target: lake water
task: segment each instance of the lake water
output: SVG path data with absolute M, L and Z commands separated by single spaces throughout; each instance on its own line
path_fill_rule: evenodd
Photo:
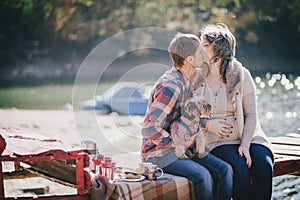
M 291 76 L 279 74 L 266 74 L 266 77 L 254 77 L 257 86 L 258 100 L 258 110 L 263 130 L 267 133 L 268 136 L 277 136 L 284 135 L 288 133 L 298 133 L 300 137 L 300 132 L 296 130 L 300 127 L 300 77 Z M 283 176 L 275 177 L 273 180 L 273 200 L 300 200 L 300 176 L 285 175 Z
M 258 102 L 257 104 L 259 117 L 261 121 L 262 127 L 268 136 L 280 136 L 289 133 L 300 133 L 300 132 L 296 130 L 300 128 L 300 76 L 280 74 L 269 74 L 269 73 L 262 77 L 254 77 L 254 80 L 257 86 Z M 0 88 L 0 108 L 9 108 L 14 107 L 26 109 L 62 109 L 66 103 L 72 103 L 72 97 L 73 85 L 51 85 L 35 87 L 26 87 Z M 273 197 L 274 200 L 295 200 L 300 199 L 300 177 L 289 175 L 286 175 L 274 178 Z M 96 90 L 99 94 L 111 85 L 108 82 L 101 90 Z M 93 97 L 86 97 L 84 93 L 81 97 L 87 99 Z M 88 84 L 81 87 L 90 87 Z

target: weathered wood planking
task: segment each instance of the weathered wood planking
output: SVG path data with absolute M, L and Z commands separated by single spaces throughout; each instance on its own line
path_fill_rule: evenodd
M 270 140 L 272 143 L 275 156 L 274 176 L 278 176 L 286 174 L 295 174 L 300 173 L 300 137 L 290 137 L 286 136 L 282 137 L 270 137 Z
M 68 150 L 62 151 L 60 147 L 67 148 L 56 140 L 49 140 L 20 137 L 18 134 L 18 137 L 12 136 L 6 138 L 8 142 L 8 146 L 6 154 L 3 153 L 0 157 L 0 162 L 5 161 L 24 162 L 32 165 L 32 169 L 36 167 L 40 169 L 43 168 L 48 170 L 45 171 L 62 174 L 55 169 L 48 169 L 52 167 L 52 164 L 47 167 L 44 161 L 49 161 L 49 163 L 58 163 L 58 168 L 62 168 L 62 170 L 66 170 L 66 165 L 64 165 L 65 160 L 76 160 L 76 170 L 74 175 L 74 169 L 70 169 L 71 173 L 66 175 L 69 182 L 76 183 L 78 191 L 76 196 L 59 196 L 47 197 L 47 199 L 90 199 L 89 194 L 86 194 L 86 186 L 84 182 L 83 168 L 88 164 L 83 160 L 87 160 L 87 156 L 81 155 L 76 148 L 74 152 Z M 275 157 L 274 176 L 278 176 L 286 174 L 291 174 L 300 173 L 300 137 L 289 137 L 270 137 L 274 149 Z M 3 175 L 2 170 L 2 165 L 0 165 L 0 198 L 4 199 Z M 49 147 L 49 149 L 45 149 L 46 145 L 36 145 L 41 142 L 47 144 L 52 143 Z M 17 152 L 21 150 L 23 151 L 16 155 L 10 154 Z M 34 145 L 28 145 L 28 141 L 32 143 L 35 141 Z M 55 146 L 60 148 L 53 150 Z M 21 144 L 26 147 L 20 148 Z M 57 146 L 53 145 L 56 141 Z M 33 147 L 40 146 L 38 149 Z M 28 152 L 24 152 L 25 148 Z M 32 149 L 28 147 L 32 147 L 35 149 Z M 72 180 L 69 180 L 70 176 Z M 42 199 L 44 197 L 38 197 Z M 70 149 L 74 150 L 73 147 Z M 72 154 L 68 153 L 72 152 Z
M 81 199 L 86 199 L 88 190 L 89 190 L 85 177 L 84 168 L 88 166 L 88 156 L 81 148 L 68 145 L 59 140 L 52 138 L 36 137 L 25 135 L 18 129 L 0 129 L 0 134 L 7 144 L 0 156 L 0 199 L 5 199 L 4 188 L 4 177 L 8 177 L 3 173 L 2 162 L 10 161 L 14 162 L 17 167 L 20 162 L 30 164 L 31 168 L 44 174 L 49 175 L 55 178 L 62 178 L 62 181 L 66 181 L 72 183 L 77 190 L 77 195 L 60 196 L 56 196 L 56 199 L 79 199 L 76 197 L 81 197 Z M 13 176 L 18 174 L 13 174 L 8 178 L 17 178 Z M 19 167 L 15 168 L 19 171 Z M 48 198 L 53 200 L 54 198 Z M 49 172 L 51 173 L 44 173 Z
M 269 138 L 273 145 L 274 144 L 280 144 L 287 145 L 300 146 L 300 133 L 299 135 L 298 133 L 299 137 L 282 136 L 276 137 L 269 137 Z

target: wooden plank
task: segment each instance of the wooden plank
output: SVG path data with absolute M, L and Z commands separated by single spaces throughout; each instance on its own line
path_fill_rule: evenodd
M 300 134 L 298 133 L 288 133 L 290 134 L 286 134 L 286 136 L 296 138 L 300 138 Z
M 269 137 L 269 138 L 272 143 L 273 149 L 275 154 L 288 155 L 300 156 L 300 138 L 296 137 L 293 137 L 281 136 L 279 137 Z
M 275 155 L 274 176 L 278 176 L 288 174 L 300 173 L 300 138 L 298 137 L 281 136 L 279 137 L 271 137 L 269 138 L 272 143 L 273 148 Z M 289 134 L 291 135 L 289 136 L 295 136 L 293 135 Z
M 289 145 L 296 146 L 300 146 L 300 138 L 290 137 L 285 136 L 282 136 L 278 137 L 269 137 L 269 139 L 272 143 L 273 144 L 280 144 Z
M 27 162 L 32 168 L 33 170 L 38 172 L 47 176 L 53 177 L 60 180 L 73 184 L 76 184 L 76 167 L 66 164 L 66 161 L 53 160 L 51 161 L 43 161 L 31 162 Z
M 276 154 L 287 155 L 300 156 L 300 147 L 296 146 L 287 145 L 283 145 L 273 144 L 274 152 Z
M 19 171 L 5 172 L 4 171 L 3 176 L 4 180 L 17 179 L 29 178 L 33 177 L 37 177 L 39 176 L 35 173 L 33 173 L 27 170 L 17 170 Z
M 4 199 L 5 195 L 4 190 L 3 171 L 2 163 L 0 160 L 0 199 Z
M 293 156 L 285 155 L 275 154 L 275 162 L 287 161 L 296 160 L 300 160 L 300 157 L 298 156 Z
M 82 158 L 77 160 L 76 175 L 75 174 L 76 178 L 77 194 L 81 194 L 80 195 L 85 193 L 85 189 L 87 189 L 87 192 L 90 192 L 89 188 L 84 187 L 90 182 L 88 181 L 86 181 L 85 177 L 85 173 L 83 169 L 84 169 L 85 166 L 84 165 L 85 161 L 84 158 Z
M 300 172 L 300 159 L 299 157 L 295 159 L 278 160 L 275 162 L 274 171 L 274 177 L 277 176 L 288 174 L 290 174 Z

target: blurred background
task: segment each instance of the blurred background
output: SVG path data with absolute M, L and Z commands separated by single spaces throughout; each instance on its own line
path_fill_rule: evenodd
M 82 63 L 87 56 L 98 44 L 116 34 L 136 28 L 145 27 L 159 27 L 181 32 L 199 34 L 200 29 L 207 24 L 221 22 L 227 24 L 237 39 L 236 57 L 251 71 L 257 87 L 259 116 L 264 130 L 270 136 L 278 136 L 298 131 L 300 118 L 300 21 L 300 0 L 157 0 L 150 1 L 142 0 L 0 0 L 0 108 L 57 110 L 70 109 L 78 102 L 71 106 L 73 88 L 76 75 Z M 101 94 L 115 83 L 125 73 L 134 67 L 145 63 L 154 62 L 171 66 L 167 51 L 145 49 L 122 54 L 114 61 L 105 73 L 101 86 L 96 89 L 95 95 Z M 288 175 L 274 178 L 274 188 L 273 199 L 300 199 L 300 178 Z M 131 39 L 128 44 L 134 46 L 136 42 L 141 40 L 145 44 L 152 42 L 151 35 L 144 35 Z M 91 86 L 87 80 L 86 84 L 80 85 L 83 99 L 93 98 L 93 96 L 87 96 L 84 91 L 89 90 Z M 137 76 L 135 81 L 146 81 L 144 76 Z
M 31 107 L 44 108 L 56 108 L 69 101 L 75 76 L 83 60 L 96 45 L 115 34 L 128 30 L 141 27 L 160 27 L 183 32 L 198 34 L 202 26 L 211 23 L 223 22 L 228 25 L 237 38 L 237 56 L 251 71 L 254 75 L 263 76 L 267 73 L 279 73 L 297 75 L 300 70 L 300 12 L 300 0 L 208 0 L 204 1 L 196 0 L 158 0 L 150 1 L 138 0 L 53 0 L 49 1 L 35 0 L 0 0 L 0 107 L 12 107 L 27 108 Z M 168 52 L 153 51 L 131 52 L 129 56 L 120 56 L 119 60 L 111 71 L 106 73 L 106 77 L 111 80 L 125 71 L 119 68 L 131 68 L 138 55 L 139 60 L 154 57 L 161 62 L 169 64 Z M 151 38 L 143 37 L 144 43 L 151 42 Z M 130 42 L 135 44 L 135 39 Z M 57 98 L 52 98 L 53 94 Z
M 278 74 L 285 74 L 295 77 L 300 73 L 300 12 L 300 0 L 268 0 L 264 1 L 256 0 L 156 0 L 152 1 L 138 0 L 53 0 L 49 1 L 35 0 L 0 0 L 0 107 L 35 108 L 48 108 L 52 109 L 61 108 L 64 103 L 71 101 L 72 87 L 77 72 L 84 59 L 95 46 L 115 34 L 140 27 L 156 27 L 167 28 L 171 30 L 197 34 L 205 24 L 221 22 L 228 25 L 237 38 L 237 49 L 236 56 L 250 69 L 253 74 L 265 78 L 265 73 Z M 149 61 L 153 62 L 153 57 L 161 63 L 170 65 L 168 54 L 157 50 L 135 51 L 119 57 L 105 76 L 107 80 L 116 80 L 125 71 L 140 63 L 136 62 L 137 58 L 144 63 Z M 150 35 L 137 38 L 146 44 L 151 41 Z M 99 94 L 107 89 L 109 85 L 99 90 Z M 134 45 L 136 39 L 129 42 Z
M 275 73 L 287 73 L 292 74 L 299 73 L 300 56 L 300 0 L 208 0 L 204 1 L 198 0 L 156 0 L 152 1 L 138 0 L 54 0 L 50 1 L 34 0 L 1 0 L 0 5 L 0 87 L 6 87 L 22 85 L 34 85 L 58 83 L 72 83 L 79 66 L 90 51 L 99 43 L 115 34 L 135 28 L 144 27 L 160 27 L 183 32 L 198 34 L 200 29 L 206 24 L 221 22 L 227 24 L 234 33 L 237 39 L 237 57 L 254 73 L 260 75 L 268 72 Z M 157 56 L 168 59 L 168 54 L 159 52 L 135 52 L 133 54 L 145 57 L 157 53 Z M 144 37 L 145 43 L 152 40 Z M 127 58 L 128 62 L 133 58 Z

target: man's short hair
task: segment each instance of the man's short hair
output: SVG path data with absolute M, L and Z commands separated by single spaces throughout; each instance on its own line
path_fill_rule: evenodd
M 184 62 L 184 61 L 188 56 L 195 55 L 195 53 L 197 50 L 200 44 L 200 40 L 197 36 L 193 34 L 189 34 L 177 33 L 171 41 L 168 49 L 170 57 L 171 57 L 173 64 L 176 68 L 180 68 L 183 66 Z

